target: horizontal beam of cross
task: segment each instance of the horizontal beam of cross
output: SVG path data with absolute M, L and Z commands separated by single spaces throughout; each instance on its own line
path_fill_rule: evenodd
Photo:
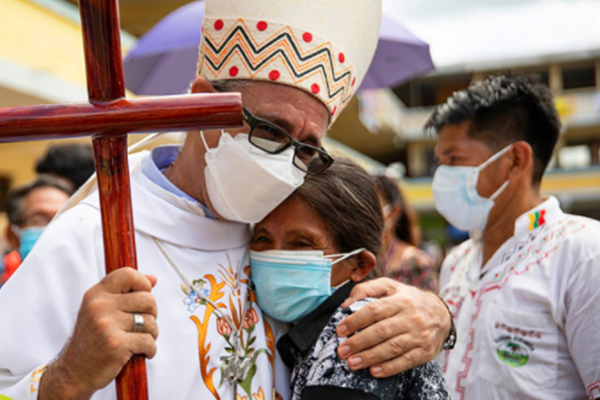
M 239 127 L 243 124 L 241 114 L 241 98 L 239 92 L 238 93 L 200 94 L 134 99 L 119 99 L 111 102 L 99 103 L 87 103 L 64 105 L 45 105 L 25 107 L 4 108 L 0 109 L 0 142 L 17 142 L 38 140 L 82 137 L 102 134 L 108 136 L 129 133 L 144 133 L 195 130 L 203 130 Z

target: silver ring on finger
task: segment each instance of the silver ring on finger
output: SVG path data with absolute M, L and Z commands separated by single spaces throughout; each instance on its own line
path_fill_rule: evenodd
M 134 324 L 132 332 L 143 332 L 144 326 L 144 316 L 139 313 L 133 313 L 133 320 Z

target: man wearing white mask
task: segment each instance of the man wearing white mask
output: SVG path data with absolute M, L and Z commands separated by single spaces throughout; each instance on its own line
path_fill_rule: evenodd
M 155 399 L 236 399 L 288 398 L 289 375 L 276 352 L 274 343 L 285 327 L 265 319 L 248 288 L 247 248 L 251 234 L 247 224 L 261 220 L 301 184 L 305 174 L 316 174 L 328 167 L 333 160 L 320 145 L 325 132 L 354 94 L 366 72 L 377 43 L 381 13 L 380 0 L 352 0 L 341 3 L 316 0 L 303 1 L 300 8 L 296 0 L 207 0 L 198 73 L 191 92 L 242 91 L 245 127 L 228 132 L 210 131 L 189 133 L 183 147 L 162 147 L 130 158 L 132 194 L 139 272 L 125 268 L 106 275 L 97 194 L 89 185 L 74 198 L 69 209 L 47 228 L 35 249 L 0 294 L 0 320 L 7 329 L 0 329 L 0 393 L 14 399 L 115 399 L 114 379 L 132 354 L 146 354 L 149 395 Z M 378 287 L 391 296 L 374 303 L 373 309 L 353 315 L 339 330 L 345 335 L 374 322 L 378 323 L 346 341 L 339 354 L 354 368 L 369 367 L 375 376 L 385 376 L 427 361 L 437 353 L 447 337 L 451 321 L 442 301 L 433 295 L 383 280 Z M 362 286 L 357 295 L 378 293 L 372 286 Z
M 436 208 L 454 227 L 471 232 L 472 239 L 459 246 L 446 258 L 441 271 L 440 292 L 453 314 L 458 336 L 456 347 L 452 352 L 443 352 L 438 358 L 454 399 L 600 399 L 600 290 L 600 222 L 563 213 L 556 198 L 541 196 L 540 183 L 559 135 L 560 122 L 548 88 L 525 77 L 498 76 L 472 85 L 466 90 L 458 92 L 437 108 L 426 125 L 440 135 L 435 151 L 440 163 L 434 176 L 433 189 Z

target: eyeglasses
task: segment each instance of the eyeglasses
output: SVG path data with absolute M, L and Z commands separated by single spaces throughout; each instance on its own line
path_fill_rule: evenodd
M 334 161 L 333 157 L 324 149 L 315 147 L 295 140 L 289 133 L 268 121 L 259 118 L 250 113 L 247 109 L 242 108 L 244 121 L 250 126 L 249 139 L 250 143 L 256 147 L 270 154 L 278 154 L 293 146 L 295 150 L 293 164 L 298 168 L 308 174 L 316 175 L 327 169 Z
M 34 213 L 34 214 L 24 217 L 16 221 L 17 225 L 23 228 L 28 227 L 43 227 L 49 224 L 53 217 L 43 213 Z

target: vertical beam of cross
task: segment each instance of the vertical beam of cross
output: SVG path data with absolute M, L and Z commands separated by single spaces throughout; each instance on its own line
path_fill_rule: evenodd
M 93 138 L 93 144 L 98 183 L 102 221 L 106 269 L 107 273 L 125 266 L 137 268 L 127 152 L 127 132 L 115 136 L 113 132 L 98 132 Z M 80 0 L 80 11 L 84 43 L 89 102 L 99 107 L 105 107 L 109 103 L 126 97 L 120 39 L 120 30 L 118 0 Z M 145 358 L 140 355 L 134 355 L 120 373 L 116 380 L 117 400 L 148 400 L 147 380 Z

